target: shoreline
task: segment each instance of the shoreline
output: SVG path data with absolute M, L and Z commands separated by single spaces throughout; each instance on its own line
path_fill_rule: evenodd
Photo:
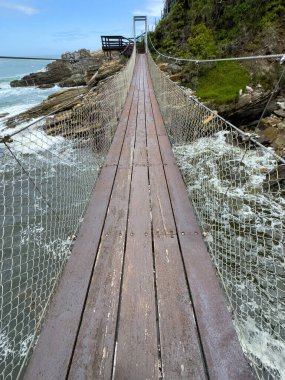
M 75 100 L 78 95 L 86 95 L 89 90 L 96 91 L 98 84 L 113 75 L 124 67 L 125 61 L 119 54 L 115 54 L 112 59 L 106 57 L 102 51 L 90 52 L 84 49 L 82 49 L 76 52 L 63 54 L 62 57 L 66 59 L 66 57 L 79 60 L 75 64 L 73 71 L 69 71 L 69 77 L 65 81 L 50 83 L 56 79 L 63 79 L 64 76 L 59 78 L 59 74 L 61 74 L 61 70 L 66 73 L 66 61 L 63 62 L 63 69 L 57 62 L 54 66 L 54 62 L 34 73 L 29 74 L 28 77 L 38 82 L 43 80 L 43 74 L 46 82 L 35 86 L 25 77 L 18 80 L 27 82 L 27 86 L 20 85 L 19 87 L 10 84 L 10 88 L 6 89 L 11 92 L 35 92 L 43 99 L 31 104 L 12 105 L 11 108 L 18 107 L 19 112 L 14 109 L 12 115 L 9 111 L 9 107 L 0 108 L 0 133 L 11 128 L 16 128 L 24 123 L 29 122 L 48 115 L 52 113 L 54 118 L 58 117 L 62 114 L 61 110 L 63 107 L 63 112 L 70 111 L 79 106 L 79 102 Z M 77 73 L 80 67 L 81 73 L 79 78 Z M 73 65 L 68 62 L 68 69 Z M 49 93 L 45 96 L 41 96 L 47 91 Z M 90 59 L 86 59 L 86 55 L 90 56 Z M 64 83 L 67 87 L 61 87 Z M 74 98 L 74 102 L 70 101 Z

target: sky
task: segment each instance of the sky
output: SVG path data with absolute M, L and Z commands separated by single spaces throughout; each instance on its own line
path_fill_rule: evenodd
M 132 38 L 132 20 L 134 15 L 147 15 L 151 30 L 155 22 L 160 18 L 164 0 L 125 0 L 121 1 L 111 0 L 100 1 L 96 0 L 0 0 L 0 55 L 23 56 L 58 56 L 67 51 L 73 51 L 83 48 L 94 50 L 100 49 L 101 43 L 100 35 L 121 35 Z M 138 35 L 143 29 L 143 25 L 138 23 L 137 28 Z

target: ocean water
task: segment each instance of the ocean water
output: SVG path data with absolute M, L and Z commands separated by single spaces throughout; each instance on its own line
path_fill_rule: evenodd
M 38 122 L 27 129 L 20 131 L 25 124 L 19 125 L 14 130 L 19 131 L 7 145 L 0 142 L 0 301 L 0 379 L 16 379 L 30 349 L 37 337 L 39 324 L 54 286 L 58 279 L 69 256 L 73 239 L 81 222 L 102 162 L 102 157 L 93 148 L 92 143 L 88 137 L 79 137 L 72 139 L 66 139 L 61 136 L 52 136 L 45 133 L 42 122 Z M 4 124 L 7 119 L 38 104 L 51 94 L 59 90 L 57 87 L 43 91 L 35 87 L 19 88 L 11 88 L 9 84 L 11 80 L 20 78 L 26 74 L 43 70 L 48 62 L 0 60 L 0 113 L 10 113 L 7 117 L 0 118 L 0 137 L 10 132 Z
M 228 296 L 235 320 L 234 321 L 238 335 L 244 351 L 258 370 L 259 377 L 268 380 L 285 380 L 285 273 L 284 250 L 284 230 L 285 198 L 279 194 L 280 188 L 270 191 L 266 191 L 266 173 L 276 168 L 276 162 L 270 150 L 266 152 L 257 150 L 249 150 L 245 156 L 243 150 L 227 143 L 227 132 L 223 131 L 209 137 L 201 138 L 191 144 L 174 147 L 174 153 L 203 230 L 203 235 Z M 242 161 L 239 170 L 235 170 L 234 164 Z
M 48 64 L 52 61 L 21 60 L 0 59 L 0 135 L 3 134 L 3 130 L 5 130 L 5 123 L 9 117 L 14 116 L 31 108 L 39 104 L 50 95 L 60 90 L 59 86 L 49 89 L 45 89 L 43 90 L 36 87 L 13 88 L 9 85 L 11 81 L 22 78 L 23 76 L 33 72 L 37 72 L 45 70 L 47 64 Z M 6 117 L 1 117 L 1 114 L 5 114 L 8 113 Z

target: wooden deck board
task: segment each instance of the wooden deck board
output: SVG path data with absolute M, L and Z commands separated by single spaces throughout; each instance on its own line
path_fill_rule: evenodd
M 181 249 L 194 310 L 205 357 L 205 363 L 210 379 L 230 379 L 234 380 L 255 378 L 245 359 L 233 327 L 230 313 L 228 312 L 224 294 L 222 292 L 206 247 L 203 241 L 201 231 L 197 223 L 193 207 L 189 200 L 184 183 L 175 160 L 154 93 L 149 73 L 147 73 L 148 83 L 148 88 L 155 117 L 155 122 L 160 149 L 171 203 L 175 219 L 178 237 Z
M 205 371 L 196 323 L 193 314 L 192 306 L 188 289 L 179 245 L 176 233 L 176 227 L 166 181 L 164 169 L 156 133 L 153 111 L 148 88 L 144 89 L 146 93 L 146 102 L 147 136 L 149 165 L 150 193 L 152 217 L 156 282 L 159 319 L 159 332 L 160 336 L 162 369 L 164 379 L 206 379 Z
M 114 363 L 114 379 L 158 379 L 158 357 L 155 304 L 152 246 L 150 210 L 149 205 L 149 198 L 148 175 L 146 145 L 145 112 L 145 94 L 143 90 L 144 86 L 143 63 L 140 58 L 140 74 L 138 107 L 134 162 L 129 209 L 129 218 L 126 247 L 124 271 L 119 320 L 116 356 Z
M 138 166 L 133 168 L 133 176 L 131 192 L 130 207 L 129 224 L 125 258 L 125 262 L 118 331 L 117 349 L 114 373 L 116 379 L 158 379 L 158 357 L 156 323 L 153 266 L 151 228 L 149 208 L 148 179 L 147 167 L 143 166 Z
M 252 374 L 241 351 L 224 298 L 207 251 L 182 179 L 176 164 L 154 93 L 148 70 L 145 56 L 138 55 L 132 83 L 113 142 L 95 189 L 71 257 L 67 265 L 57 292 L 52 303 L 37 346 L 25 375 L 26 379 L 101 379 L 116 380 L 165 379 L 174 380 L 219 379 L 235 380 L 252 378 Z
M 127 215 L 131 174 L 131 169 L 119 168 L 116 178 L 114 189 L 107 216 L 103 232 L 95 266 L 82 321 L 69 374 L 69 379 L 83 379 L 87 378 L 102 379 L 111 378 L 112 372 L 118 307 L 120 287 L 122 275 L 122 268 L 125 246 L 125 235 L 127 220 Z

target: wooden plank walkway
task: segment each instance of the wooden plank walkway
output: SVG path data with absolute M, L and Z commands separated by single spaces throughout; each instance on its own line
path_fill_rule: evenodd
M 87 213 L 56 294 L 52 302 L 37 345 L 25 374 L 25 379 L 122 379 L 126 380 L 155 379 L 207 379 L 244 380 L 254 378 L 240 348 L 225 301 L 205 246 L 169 143 L 153 90 L 144 55 L 139 54 L 132 83 L 113 143 L 93 193 Z

